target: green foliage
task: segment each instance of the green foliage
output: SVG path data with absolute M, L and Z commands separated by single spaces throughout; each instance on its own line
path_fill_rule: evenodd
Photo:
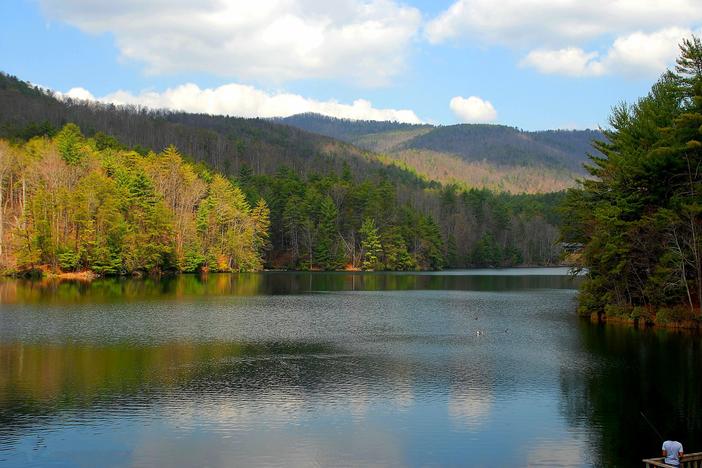
M 549 196 L 509 196 L 458 185 L 452 188 L 451 203 L 443 204 L 444 188 L 412 164 L 389 159 L 345 144 L 262 119 L 248 119 L 143 110 L 117 106 L 61 101 L 12 77 L 0 74 L 0 135 L 23 139 L 54 134 L 55 127 L 69 121 L 82 125 L 86 139 L 75 127 L 62 130 L 62 151 L 56 151 L 57 141 L 49 144 L 65 166 L 50 159 L 45 137 L 23 142 L 23 154 L 0 186 L 8 212 L 2 221 L 6 240 L 14 245 L 0 255 L 0 268 L 46 264 L 58 268 L 57 254 L 65 246 L 80 252 L 81 268 L 102 268 L 107 272 L 122 273 L 168 269 L 188 271 L 272 267 L 309 268 L 363 267 L 360 229 L 365 218 L 374 218 L 382 246 L 377 269 L 433 269 L 448 265 L 458 267 L 472 266 L 471 254 L 486 233 L 502 248 L 502 264 L 552 264 L 558 261 L 558 250 L 553 241 L 558 215 Z M 359 134 L 357 122 L 345 122 L 353 136 L 395 147 L 434 130 L 431 126 L 366 121 Z M 211 189 L 219 170 L 227 177 L 238 176 L 236 184 L 247 204 L 236 209 L 246 214 L 231 221 L 219 219 Z M 581 137 L 565 132 L 548 136 L 546 145 L 534 141 L 546 137 L 503 128 L 494 135 L 499 139 L 508 134 L 534 147 L 551 147 Z M 112 182 L 95 206 L 96 196 L 82 180 L 89 173 L 97 173 Z M 453 146 L 469 135 L 488 135 L 494 128 L 453 128 L 449 133 Z M 27 214 L 25 230 L 21 180 L 27 180 L 28 207 L 41 200 L 36 210 Z M 337 210 L 332 233 L 329 211 L 324 222 L 322 203 L 329 196 Z M 269 225 L 260 222 L 265 209 L 256 206 L 262 199 L 269 210 Z M 192 162 L 170 148 L 155 154 L 172 143 L 185 150 Z M 539 176 L 541 167 L 535 166 L 528 169 Z M 80 209 L 78 199 L 92 209 Z M 60 178 L 48 178 L 47 173 L 60 174 Z M 129 142 L 131 151 L 118 142 Z M 238 222 L 251 216 L 254 222 Z
M 322 270 L 333 270 L 339 268 L 342 264 L 342 260 L 338 253 L 337 231 L 336 226 L 338 215 L 338 211 L 331 197 L 325 196 L 319 205 L 319 219 L 317 228 L 316 245 L 314 250 L 315 254 L 315 261 Z
M 12 200 L 26 198 L 26 206 L 10 231 L 13 250 L 5 254 L 14 262 L 11 269 L 22 271 L 45 265 L 56 270 L 71 271 L 85 269 L 108 275 L 141 272 L 218 270 L 225 271 L 259 270 L 262 266 L 261 254 L 269 245 L 269 209 L 262 199 L 252 211 L 241 190 L 218 173 L 205 179 L 198 174 L 207 173 L 184 161 L 174 147 L 168 147 L 162 154 L 149 153 L 145 156 L 123 149 L 113 138 L 98 134 L 92 139 L 86 140 L 76 125 L 68 124 L 52 140 L 33 140 L 18 148 L 9 170 L 23 184 L 9 189 Z
M 78 126 L 72 123 L 66 125 L 58 133 L 55 138 L 57 148 L 64 161 L 69 165 L 76 164 L 82 159 L 82 154 L 81 147 L 84 142 L 84 138 Z
M 579 188 L 569 191 L 564 203 L 562 237 L 565 242 L 583 246 L 579 258 L 588 273 L 579 301 L 582 313 L 603 312 L 611 316 L 649 317 L 651 308 L 660 310 L 655 321 L 666 322 L 674 319 L 670 308 L 686 304 L 689 311 L 699 310 L 702 299 L 702 175 L 699 170 L 702 164 L 702 44 L 697 37 L 683 41 L 676 74 L 668 72 L 653 86 L 649 94 L 633 105 L 623 104 L 615 107 L 610 118 L 611 129 L 605 132 L 608 141 L 595 143 L 602 156 L 592 157 L 588 169 L 593 178 L 582 181 Z
M 117 150 L 124 149 L 117 139 L 112 136 L 107 135 L 101 132 L 97 132 L 92 137 L 95 143 L 96 150 L 102 151 L 108 149 L 112 149 Z
M 378 231 L 373 218 L 365 218 L 359 232 L 361 239 L 361 247 L 363 254 L 362 268 L 365 270 L 382 270 L 382 264 L 380 261 L 380 257 L 383 252 Z
M 79 268 L 80 264 L 81 255 L 77 252 L 71 249 L 65 249 L 57 255 L 60 268 L 65 271 L 75 271 Z

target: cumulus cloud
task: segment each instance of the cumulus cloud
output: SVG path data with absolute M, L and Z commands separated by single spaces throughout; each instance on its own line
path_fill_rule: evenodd
M 466 98 L 457 95 L 450 100 L 449 107 L 460 120 L 465 123 L 483 123 L 495 121 L 497 117 L 497 112 L 490 101 L 484 100 L 479 97 L 473 96 Z
M 111 2 L 88 0 L 39 0 L 48 18 L 66 22 L 90 33 L 109 33 L 113 35 L 123 58 L 143 63 L 149 73 L 202 72 L 223 76 L 279 82 L 303 78 L 344 78 L 368 85 L 382 85 L 403 69 L 409 46 L 421 23 L 420 10 L 389 0 L 341 0 L 330 2 L 315 0 L 205 0 L 197 2 L 182 0 L 130 0 Z
M 402 109 L 375 108 L 369 100 L 358 99 L 347 105 L 334 100 L 320 101 L 289 93 L 269 93 L 251 86 L 232 83 L 213 88 L 203 88 L 191 83 L 160 91 L 146 91 L 136 94 L 122 90 L 97 98 L 86 89 L 78 87 L 57 95 L 84 100 L 93 100 L 120 105 L 128 104 L 160 109 L 180 110 L 189 112 L 248 117 L 283 117 L 306 112 L 313 112 L 334 117 L 361 120 L 386 120 L 421 124 L 421 120 L 412 110 Z
M 424 31 L 428 40 L 433 43 L 464 39 L 490 44 L 499 44 L 520 50 L 531 49 L 521 61 L 521 65 L 532 67 L 543 73 L 571 76 L 598 76 L 614 73 L 635 76 L 643 74 L 654 75 L 663 71 L 670 65 L 678 52 L 677 45 L 682 37 L 689 35 L 702 20 L 702 11 L 698 0 L 591 0 L 587 1 L 569 0 L 504 0 L 497 10 L 491 0 L 457 0 L 446 10 L 427 24 Z M 598 50 L 588 50 L 584 46 L 594 42 L 606 42 L 610 44 Z
M 597 76 L 606 74 L 617 73 L 633 76 L 657 74 L 666 69 L 674 60 L 678 53 L 678 45 L 683 38 L 692 34 L 692 30 L 673 27 L 649 34 L 638 32 L 617 38 L 605 54 L 594 51 L 588 52 L 580 48 L 573 47 L 555 50 L 538 49 L 529 52 L 519 64 L 526 67 L 532 67 L 545 74 L 557 74 L 569 76 Z
M 559 74 L 569 76 L 594 76 L 603 74 L 605 70 L 603 65 L 598 59 L 599 54 L 596 52 L 587 52 L 579 48 L 567 48 L 556 50 L 548 50 L 538 49 L 530 52 L 520 63 L 521 66 L 528 67 L 532 67 L 545 74 Z
M 653 31 L 676 25 L 692 25 L 702 20 L 702 11 L 697 0 L 591 0 L 587 1 L 573 0 L 503 0 L 497 9 L 493 0 L 457 0 L 449 8 L 427 24 L 425 33 L 429 40 L 435 43 L 462 37 L 469 37 L 492 43 L 512 45 L 559 45 L 565 42 L 578 43 L 608 34 L 625 34 L 637 31 Z
M 649 34 L 637 32 L 616 39 L 603 61 L 606 68 L 611 72 L 619 72 L 632 75 L 658 73 L 662 71 L 673 62 L 679 53 L 679 44 L 684 37 L 689 37 L 694 33 L 689 29 L 671 27 Z M 700 33 L 699 29 L 696 34 Z

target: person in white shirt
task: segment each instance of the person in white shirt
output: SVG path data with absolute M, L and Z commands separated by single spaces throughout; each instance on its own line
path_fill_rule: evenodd
M 662 446 L 662 454 L 665 458 L 664 462 L 668 465 L 674 466 L 678 467 L 683 456 L 683 446 L 680 442 L 676 441 L 666 440 Z

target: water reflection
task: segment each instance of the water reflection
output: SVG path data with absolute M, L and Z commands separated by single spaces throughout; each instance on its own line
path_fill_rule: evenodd
M 613 327 L 603 328 L 579 321 L 574 313 L 575 285 L 567 276 L 540 274 L 489 276 L 452 272 L 445 274 L 286 274 L 183 276 L 161 280 L 103 280 L 92 283 L 0 281 L 0 464 L 15 466 L 128 466 L 337 465 L 606 466 L 627 466 L 656 453 L 659 443 L 637 413 L 643 409 L 665 434 L 676 430 L 690 452 L 701 434 L 702 385 L 697 377 L 702 361 L 698 337 Z
M 448 406 L 448 411 L 451 419 L 459 425 L 463 425 L 468 429 L 472 431 L 477 431 L 487 421 L 491 411 L 493 402 L 493 398 L 491 393 L 487 388 L 483 387 L 469 386 L 471 387 L 455 388 L 451 390 Z
M 129 278 L 103 278 L 88 282 L 84 281 L 51 279 L 33 280 L 0 278 L 0 303 L 10 304 L 17 303 L 90 303 L 138 300 L 159 300 L 201 296 L 237 296 L 297 294 L 319 291 L 375 291 L 398 290 L 452 290 L 507 291 L 552 288 L 571 288 L 578 284 L 567 277 L 567 269 L 526 269 L 519 269 L 437 272 L 368 273 L 355 272 L 349 273 L 272 272 L 260 273 L 194 275 L 182 275 L 158 278 L 133 279 Z
M 594 326 L 586 322 L 580 322 L 576 341 L 570 346 L 577 355 L 578 366 L 565 366 L 561 371 L 562 410 L 573 427 L 594 427 L 592 444 L 601 457 L 598 462 L 606 466 L 640 465 L 641 458 L 657 456 L 661 442 L 639 413 L 643 412 L 653 422 L 664 437 L 681 440 L 688 452 L 702 451 L 702 381 L 699 376 L 702 369 L 702 346 L 699 335 L 662 330 L 636 330 L 631 328 Z

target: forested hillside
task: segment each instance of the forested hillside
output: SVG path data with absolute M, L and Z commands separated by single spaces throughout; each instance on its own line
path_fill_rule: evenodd
M 580 298 L 580 310 L 584 315 L 661 323 L 699 319 L 702 302 L 702 97 L 702 42 L 694 37 L 683 42 L 675 73 L 668 72 L 655 84 L 648 95 L 632 105 L 622 104 L 615 108 L 610 119 L 612 130 L 605 133 L 609 142 L 597 145 L 604 156 L 593 158 L 588 168 L 593 177 L 568 194 L 563 236 L 566 241 L 583 245 L 581 263 L 588 273 Z
M 357 143 L 359 139 L 372 134 L 399 132 L 410 132 L 423 130 L 431 130 L 433 126 L 425 124 L 414 124 L 386 121 L 367 121 L 336 118 L 313 113 L 296 114 L 289 117 L 271 119 L 275 121 L 314 133 L 353 143 Z
M 497 165 L 534 166 L 581 171 L 581 167 L 587 158 L 587 153 L 592 151 L 591 141 L 599 136 L 598 132 L 587 130 L 582 131 L 566 130 L 543 132 L 523 132 L 515 128 L 498 125 L 464 125 L 458 125 L 437 127 L 430 132 L 418 136 L 402 144 L 400 149 L 425 149 L 457 155 L 468 161 L 489 161 Z
M 526 132 L 508 126 L 467 124 L 446 126 L 416 125 L 393 122 L 368 122 L 339 119 L 313 114 L 303 114 L 276 120 L 294 127 L 340 139 L 366 149 L 384 154 L 388 159 L 405 165 L 434 180 L 515 193 L 540 193 L 561 190 L 574 185 L 576 178 L 585 175 L 582 165 L 587 161 L 587 154 L 593 152 L 592 141 L 602 139 L 602 133 L 592 130 L 558 130 Z
M 247 207 L 256 207 L 263 201 L 270 211 L 269 244 L 258 250 L 264 267 L 297 268 L 436 269 L 444 266 L 550 264 L 559 262 L 556 206 L 562 195 L 514 196 L 430 181 L 398 163 L 338 141 L 263 120 L 176 113 L 64 100 L 5 75 L 0 93 L 0 129 L 10 150 L 0 153 L 3 167 L 13 167 L 0 178 L 0 190 L 3 194 L 3 243 L 6 247 L 17 240 L 17 222 L 30 214 L 28 200 L 18 203 L 20 187 L 30 181 L 43 190 L 52 182 L 40 171 L 42 164 L 13 166 L 16 154 L 41 160 L 47 155 L 29 157 L 35 147 L 53 148 L 67 128 L 61 126 L 69 122 L 81 123 L 81 142 L 96 166 L 104 166 L 106 160 L 126 158 L 136 169 L 160 158 L 171 145 L 198 174 L 217 174 L 245 194 Z M 35 261 L 59 266 L 65 236 L 76 235 L 72 228 L 61 228 L 52 237 L 51 251 Z M 185 269 L 185 253 L 178 251 L 156 269 Z M 195 268 L 215 268 L 209 256 Z M 208 189 L 192 208 L 196 215 Z M 161 203 L 168 198 L 165 193 L 154 194 Z M 112 177 L 104 168 L 97 170 L 101 176 Z M 80 267 L 92 265 L 84 255 Z M 43 239 L 42 234 L 27 245 Z
M 248 271 L 262 269 L 262 254 L 269 240 L 269 209 L 261 199 L 252 207 L 238 187 L 220 174 L 211 173 L 204 166 L 186 163 L 174 147 L 167 147 L 161 154 L 149 153 L 145 156 L 123 149 L 114 139 L 101 136 L 87 140 L 76 125 L 68 124 L 52 139 L 37 137 L 17 146 L 0 139 L 0 270 L 12 272 L 30 272 L 40 269 L 65 272 L 87 270 L 100 274 L 149 273 L 167 271 Z
M 257 174 L 272 173 L 285 164 L 299 174 L 304 174 L 312 170 L 340 170 L 344 160 L 354 173 L 368 177 L 376 176 L 379 172 L 407 183 L 425 184 L 414 175 L 377 161 L 368 153 L 349 144 L 262 119 L 249 119 L 158 110 L 128 106 L 118 106 L 68 99 L 57 99 L 52 93 L 32 86 L 16 78 L 0 73 L 0 138 L 16 138 L 27 139 L 33 136 L 54 133 L 66 123 L 75 123 L 89 136 L 100 132 L 118 139 L 123 144 L 143 153 L 149 149 L 160 150 L 171 145 L 198 161 L 204 162 L 214 169 L 230 174 L 236 174 L 244 164 Z

